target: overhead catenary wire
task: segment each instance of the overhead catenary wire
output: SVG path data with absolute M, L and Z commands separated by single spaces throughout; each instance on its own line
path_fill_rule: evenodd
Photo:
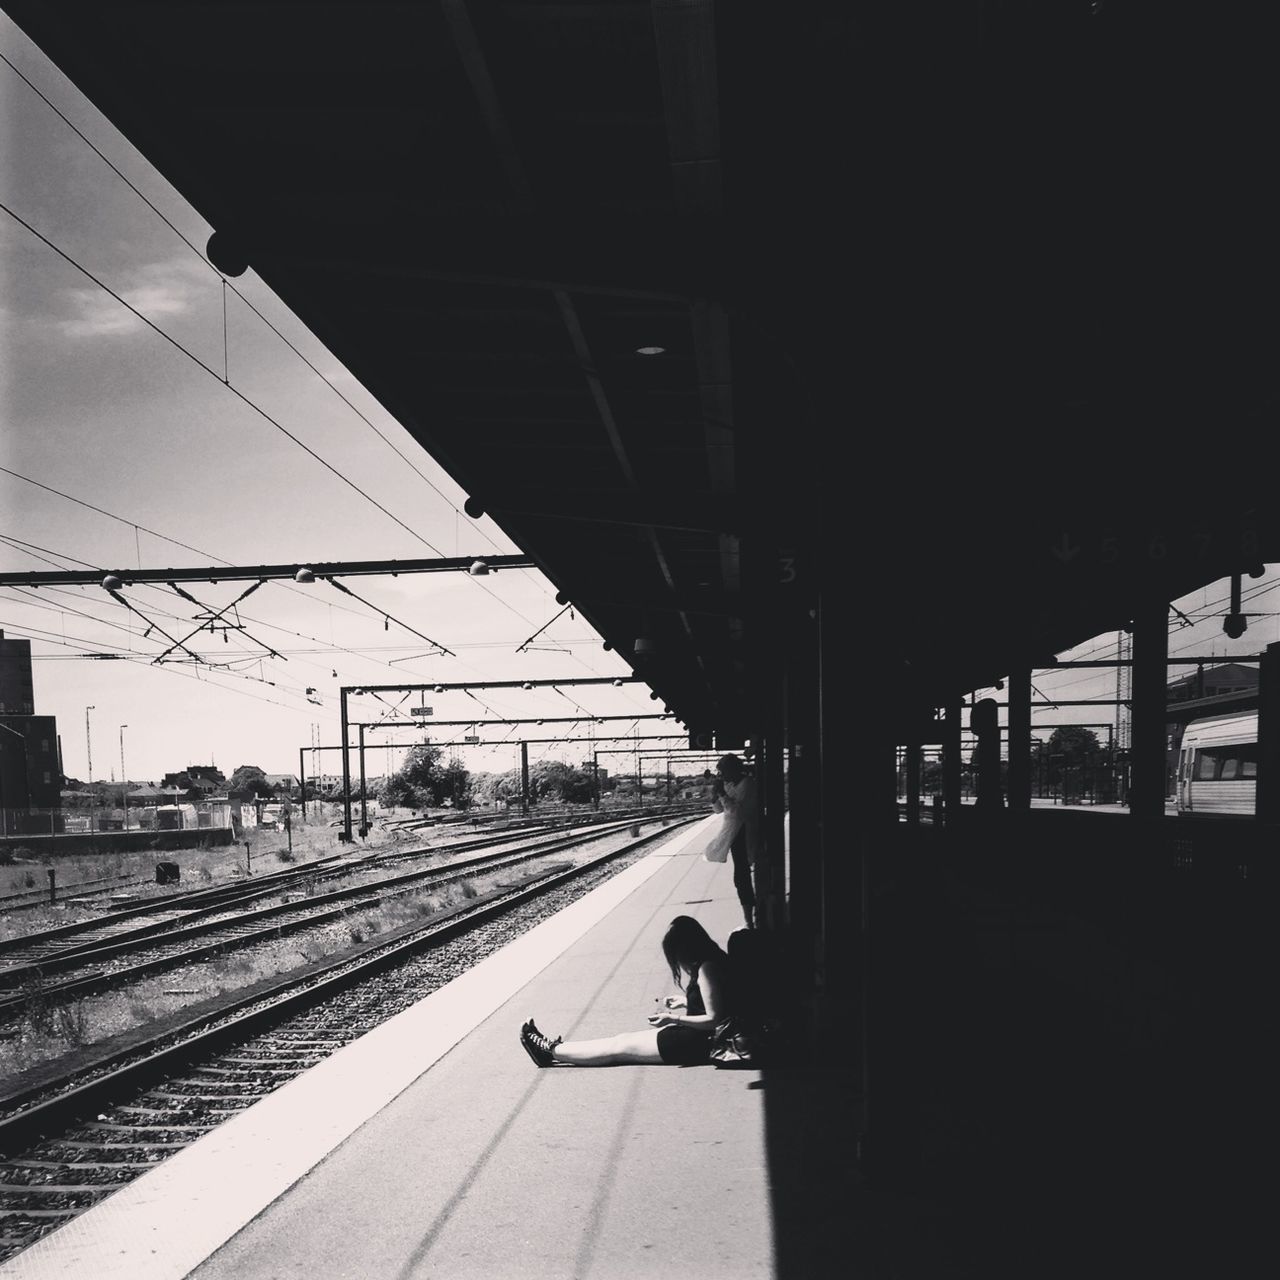
M 457 656 L 453 651 L 444 646 L 437 641 L 421 632 L 365 599 L 333 577 L 326 579 L 333 587 L 359 601 L 375 611 L 385 619 L 396 621 L 399 626 L 438 648 L 444 656 Z
M 186 673 L 181 664 L 167 663 L 158 668 L 153 667 L 147 655 L 126 651 L 77 655 L 81 657 L 147 663 L 147 670 L 159 670 L 185 676 L 220 691 L 246 696 L 291 710 L 299 709 L 278 700 L 257 695 L 219 683 L 211 675 L 225 675 L 255 683 L 270 683 L 207 663 L 201 669 L 207 673 L 203 678 L 196 672 Z M 81 637 L 60 638 L 58 634 L 25 624 L 2 621 L 0 626 L 8 633 L 62 647 L 73 648 L 72 642 L 89 645 L 96 643 Z
M 162 662 L 174 648 L 185 648 L 185 642 L 207 628 L 212 635 L 213 624 L 227 612 L 263 585 L 263 579 L 252 584 L 231 602 L 212 615 L 181 641 L 177 641 L 168 649 L 152 660 L 156 663 Z M 173 583 L 168 583 L 170 587 L 181 596 L 197 604 L 208 612 L 211 607 L 199 601 Z M 259 644 L 273 657 L 282 657 L 277 651 L 255 640 Z
M 23 218 L 7 204 L 0 202 L 0 210 L 131 313 L 263 419 L 280 432 L 342 482 L 413 537 L 438 555 L 444 556 L 433 544 L 392 512 L 250 398 L 232 384 L 224 382 L 215 370 L 150 319 L 68 253 Z
M 57 489 L 20 473 L 1 467 L 0 470 L 36 487 L 43 489 L 77 505 L 85 507 L 118 522 L 136 529 L 140 527 L 151 535 L 207 558 L 229 565 L 230 561 L 184 543 L 101 508 L 80 498 Z M 92 568 L 103 572 L 103 566 L 6 534 L 0 534 L 0 540 L 13 544 L 31 557 L 59 568 L 65 567 L 42 558 L 37 552 L 44 552 L 84 568 Z M 257 618 L 248 618 L 253 624 L 279 630 L 324 644 L 318 637 L 310 636 L 284 628 Z M 570 655 L 575 663 L 598 675 L 598 667 L 586 661 L 578 654 L 571 651 Z M 365 654 L 330 641 L 329 648 L 356 657 L 364 658 Z M 479 644 L 461 645 L 462 648 L 507 647 L 510 641 L 492 641 Z M 313 599 L 311 593 L 283 583 L 277 585 L 304 599 Z M 330 606 L 353 616 L 363 618 L 367 616 L 364 612 L 339 604 Z M 593 643 L 598 637 L 582 637 L 581 643 Z M 45 591 L 54 592 L 60 589 L 46 586 Z M 154 584 L 142 584 L 155 589 L 162 589 Z M 513 610 L 522 620 L 524 616 L 517 610 Z M 382 661 L 382 665 L 391 665 Z
M 201 264 L 216 275 L 221 282 L 224 368 L 221 380 L 230 390 L 227 342 L 227 307 L 226 296 L 228 289 L 259 319 L 362 421 L 430 488 L 455 512 L 455 524 L 461 513 L 454 502 L 400 450 L 265 314 L 209 261 L 206 252 L 202 251 L 55 103 L 8 58 L 0 52 L 0 58 L 91 151 L 189 248 Z M 521 612 L 478 580 L 473 579 L 477 586 L 525 621 L 529 621 Z M 481 535 L 495 548 L 499 545 L 491 536 L 481 530 Z

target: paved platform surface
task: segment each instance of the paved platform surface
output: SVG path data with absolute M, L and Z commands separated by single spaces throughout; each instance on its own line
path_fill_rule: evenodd
M 0 1268 L 0 1276 L 34 1280 L 246 1280 L 250 1278 L 503 1280 L 507 1277 L 623 1278 L 820 1276 L 843 1269 L 814 1270 L 826 1227 L 792 1213 L 776 1228 L 778 1203 L 798 1208 L 805 1174 L 819 1170 L 821 1150 L 805 1145 L 803 1127 L 768 1119 L 762 1072 L 657 1066 L 536 1069 L 518 1044 L 518 1026 L 531 1015 L 547 1033 L 582 1039 L 642 1026 L 655 998 L 674 989 L 660 950 L 661 935 L 674 914 L 693 914 L 722 942 L 741 921 L 729 865 L 706 864 L 696 853 L 697 827 L 677 828 L 653 853 L 423 1001 L 253 1107 Z M 815 1114 L 812 1083 L 794 1082 L 790 1115 Z

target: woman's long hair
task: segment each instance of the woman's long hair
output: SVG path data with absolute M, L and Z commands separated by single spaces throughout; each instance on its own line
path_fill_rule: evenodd
M 673 980 L 683 988 L 685 984 L 684 975 L 690 974 L 707 960 L 725 958 L 725 952 L 711 937 L 696 919 L 682 914 L 672 920 L 663 938 L 662 945 L 664 955 L 671 969 Z

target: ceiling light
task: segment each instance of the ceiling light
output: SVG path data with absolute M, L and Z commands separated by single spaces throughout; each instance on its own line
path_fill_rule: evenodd
M 521 687 L 525 690 L 530 690 L 535 686 L 529 681 L 524 681 Z
M 477 559 L 468 567 L 468 573 L 472 576 L 484 576 L 490 574 L 490 568 L 486 561 L 482 559 Z
M 644 346 L 636 349 L 636 353 L 643 356 L 655 356 L 665 353 L 665 348 L 658 346 Z
M 123 580 L 117 575 L 113 573 L 107 573 L 102 580 L 102 584 L 103 588 L 110 591 L 120 589 L 123 585 Z
M 298 568 L 294 576 L 295 583 L 310 583 L 314 582 L 315 578 L 314 572 L 308 567 L 303 566 Z

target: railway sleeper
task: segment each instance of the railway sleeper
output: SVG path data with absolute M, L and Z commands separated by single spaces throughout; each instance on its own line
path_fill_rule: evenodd
M 324 1060 L 324 1055 L 311 1054 L 305 1057 L 287 1058 L 273 1056 L 269 1057 L 246 1059 L 240 1058 L 223 1060 L 236 1065 L 252 1069 L 261 1069 L 274 1066 L 289 1069 L 300 1068 L 305 1069 Z
M 159 1126 L 153 1129 L 140 1128 L 136 1125 L 130 1125 L 106 1123 L 96 1123 L 85 1128 L 97 1132 L 128 1134 L 131 1140 L 131 1145 L 149 1140 L 143 1135 L 150 1134 L 170 1136 L 176 1133 L 188 1132 L 200 1136 L 219 1126 L 216 1122 L 195 1124 Z
M 10 1218 L 16 1218 L 20 1222 L 25 1219 L 49 1221 L 55 1219 L 71 1218 L 77 1216 L 84 1210 L 82 1206 L 73 1208 L 44 1210 L 27 1208 L 7 1210 L 0 1209 Z M 34 1220 L 32 1225 L 37 1225 Z
M 181 1106 L 165 1107 L 156 1107 L 139 1104 L 119 1106 L 117 1110 L 124 1113 L 144 1117 L 155 1117 L 158 1121 L 152 1128 L 166 1128 L 163 1122 L 165 1115 L 181 1114 L 188 1109 L 196 1110 L 187 1106 L 192 1100 L 188 1099 L 180 1099 Z M 201 1114 L 230 1116 L 238 1113 L 243 1107 L 239 1106 L 221 1107 L 202 1105 L 197 1109 Z M 173 1128 L 186 1128 L 191 1126 L 185 1124 L 176 1124 Z M 217 1100 L 225 1103 L 226 1098 Z
M 93 1184 L 49 1183 L 16 1184 L 12 1183 L 0 1183 L 0 1212 L 7 1207 L 3 1202 L 4 1193 L 9 1192 L 38 1195 L 61 1194 L 91 1195 L 100 1198 L 119 1189 L 119 1184 L 105 1182 Z
M 149 1096 L 181 1104 L 231 1102 L 241 1099 L 256 1100 L 264 1095 L 263 1088 L 235 1089 L 228 1087 L 228 1091 L 221 1093 L 209 1093 L 153 1092 Z
M 142 1162 L 60 1161 L 48 1161 L 17 1157 L 8 1163 L 17 1168 L 27 1168 L 35 1170 L 64 1171 L 69 1167 L 77 1171 L 97 1169 L 104 1170 L 144 1170 L 154 1167 L 154 1162 Z

